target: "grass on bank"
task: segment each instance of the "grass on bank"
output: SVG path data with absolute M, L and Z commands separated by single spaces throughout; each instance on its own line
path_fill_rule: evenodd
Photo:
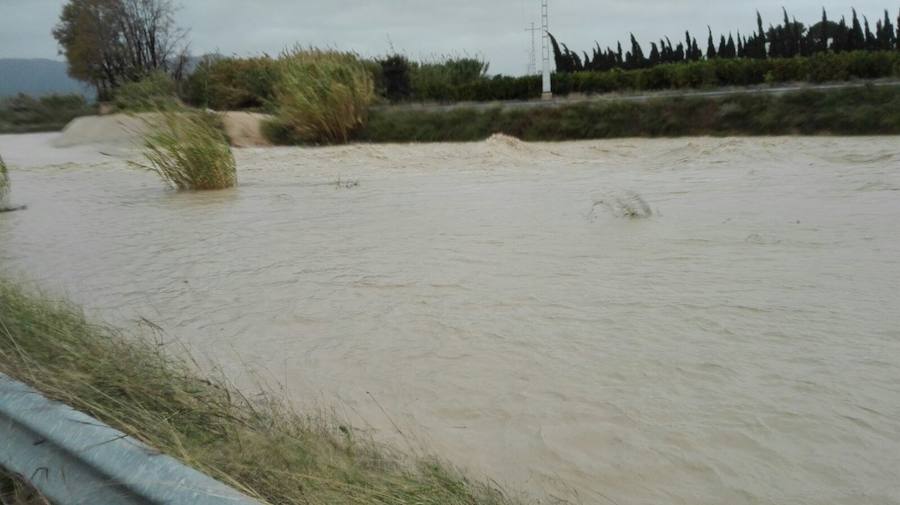
M 373 142 L 434 142 L 483 140 L 495 133 L 502 133 L 528 141 L 553 141 L 631 137 L 650 137 L 819 134 L 854 135 L 900 134 L 900 86 L 867 86 L 840 90 L 806 90 L 779 95 L 763 94 L 740 94 L 723 97 L 677 97 L 657 98 L 644 101 L 605 101 L 585 102 L 553 108 L 506 109 L 498 108 L 481 109 L 467 108 L 439 111 L 431 111 L 399 108 L 374 110 L 365 129 L 357 136 L 357 140 Z
M 236 163 L 227 138 L 218 117 L 204 112 L 174 109 L 175 110 L 162 110 L 152 115 L 146 122 L 149 131 L 144 138 L 144 154 L 147 164 L 133 163 L 137 166 L 155 171 L 168 183 L 180 190 L 211 190 L 229 188 L 235 186 L 237 182 Z
M 0 371 L 114 427 L 258 499 L 270 504 L 498 505 L 514 503 L 496 488 L 466 479 L 438 462 L 427 460 L 402 463 L 396 454 L 326 417 L 295 413 L 271 397 L 247 397 L 220 379 L 199 376 L 192 362 L 176 357 L 159 341 L 126 337 L 112 328 L 91 323 L 76 306 L 40 296 L 0 277 Z M 12 479 L 0 477 L 0 490 L 12 487 Z
M 277 110 L 277 121 L 267 126 L 270 137 L 289 139 L 299 143 L 316 144 L 346 143 L 366 122 L 369 107 L 375 99 L 374 84 L 371 72 L 356 54 L 328 50 L 296 48 L 284 53 L 278 62 L 279 74 L 274 93 Z

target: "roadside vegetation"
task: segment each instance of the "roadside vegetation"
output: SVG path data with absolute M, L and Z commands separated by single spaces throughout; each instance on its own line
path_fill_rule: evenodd
M 200 376 L 191 360 L 174 357 L 184 355 L 183 349 L 173 349 L 154 338 L 140 338 L 88 321 L 79 308 L 35 294 L 8 280 L 0 278 L 0 371 L 137 439 L 264 502 L 274 504 L 497 505 L 514 503 L 495 487 L 463 478 L 454 470 L 435 460 L 407 458 L 374 442 L 325 414 L 296 413 L 272 396 L 246 396 L 220 378 Z M 0 491 L 13 488 L 10 476 L 0 477 Z
M 647 137 L 819 134 L 852 135 L 877 134 L 900 134 L 900 86 L 885 87 L 866 86 L 857 88 L 819 91 L 809 90 L 781 94 L 741 94 L 722 97 L 661 97 L 644 101 L 606 100 L 583 102 L 551 108 L 462 108 L 440 111 L 432 111 L 409 108 L 381 108 L 372 112 L 368 125 L 356 139 L 371 142 L 434 142 L 483 140 L 495 133 L 501 133 L 529 141 L 553 141 L 626 137 Z
M 155 171 L 168 183 L 180 190 L 212 190 L 230 188 L 237 184 L 236 162 L 219 119 L 213 114 L 183 109 L 160 110 L 144 119 L 149 132 L 144 137 L 144 156 L 147 164 L 134 162 L 133 165 Z
M 96 114 L 96 107 L 88 103 L 85 98 L 79 95 L 52 95 L 36 98 L 21 94 L 16 96 L 0 100 L 0 134 L 45 132 L 62 130 L 72 119 L 81 116 Z

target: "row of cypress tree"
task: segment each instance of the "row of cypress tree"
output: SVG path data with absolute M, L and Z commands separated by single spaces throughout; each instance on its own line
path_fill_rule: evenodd
M 651 43 L 649 55 L 645 56 L 644 49 L 632 33 L 630 42 L 631 48 L 625 53 L 620 41 L 616 50 L 609 48 L 603 51 L 597 43 L 591 54 L 583 51 L 581 55 L 571 50 L 551 34 L 550 38 L 554 52 L 557 72 L 566 73 L 585 71 L 605 71 L 617 68 L 624 69 L 637 69 L 650 68 L 657 65 L 720 58 L 762 59 L 807 56 L 823 52 L 870 51 L 900 51 L 900 14 L 895 25 L 886 9 L 883 20 L 876 21 L 874 33 L 867 18 L 861 22 L 855 9 L 852 10 L 852 19 L 849 26 L 843 16 L 839 22 L 831 21 L 823 8 L 822 20 L 808 27 L 790 16 L 784 7 L 783 23 L 765 29 L 761 15 L 757 11 L 757 30 L 750 36 L 721 35 L 717 44 L 710 27 L 705 53 L 701 48 L 696 38 L 686 31 L 684 41 L 674 45 L 668 37 Z

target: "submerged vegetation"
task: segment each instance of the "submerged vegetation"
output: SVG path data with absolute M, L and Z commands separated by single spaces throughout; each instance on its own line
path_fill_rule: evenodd
M 553 141 L 626 137 L 653 137 L 710 135 L 869 134 L 900 134 L 900 86 L 865 87 L 819 91 L 809 90 L 782 94 L 740 94 L 721 97 L 662 97 L 644 101 L 604 100 L 577 103 L 550 108 L 461 108 L 443 111 L 431 111 L 406 108 L 381 109 L 373 111 L 367 128 L 360 133 L 359 140 L 375 142 L 430 142 L 482 140 L 497 132 L 531 141 Z
M 5 279 L 0 279 L 0 371 L 125 433 L 264 502 L 274 504 L 344 504 L 497 505 L 513 503 L 500 490 L 460 477 L 456 472 L 430 459 L 404 464 L 390 452 L 324 415 L 299 415 L 271 397 L 247 397 L 222 380 L 200 376 L 188 360 L 174 358 L 165 345 L 153 339 L 127 338 L 117 331 L 88 321 L 80 310 L 67 303 L 47 300 Z M 0 478 L 0 489 L 13 486 L 9 478 Z
M 303 143 L 318 144 L 346 143 L 356 131 L 365 125 L 369 108 L 375 99 L 372 75 L 356 54 L 299 47 L 284 53 L 278 61 L 279 75 L 274 88 L 274 95 L 277 106 L 277 128 L 282 130 L 287 136 Z
M 144 156 L 149 164 L 134 163 L 138 166 L 156 171 L 166 181 L 179 190 L 209 190 L 229 188 L 237 184 L 236 163 L 227 139 L 217 117 L 209 113 L 182 110 L 163 110 L 145 119 L 149 130 L 144 139 Z

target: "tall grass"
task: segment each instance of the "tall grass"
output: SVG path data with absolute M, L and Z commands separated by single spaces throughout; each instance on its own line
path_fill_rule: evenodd
M 114 427 L 254 497 L 270 504 L 501 505 L 514 503 L 496 488 L 468 480 L 432 459 L 403 463 L 391 452 L 324 415 L 304 415 L 292 411 L 272 397 L 247 397 L 224 381 L 199 375 L 190 359 L 174 357 L 173 351 L 156 339 L 144 339 L 89 322 L 77 307 L 38 295 L 0 277 L 0 371 Z
M 114 92 L 113 103 L 115 110 L 129 112 L 146 112 L 174 109 L 180 107 L 176 83 L 166 72 L 155 72 L 138 81 L 130 82 L 123 85 Z
M 157 112 L 145 120 L 150 130 L 144 139 L 144 156 L 148 164 L 135 163 L 135 165 L 156 171 L 165 181 L 180 190 L 212 190 L 233 187 L 237 184 L 236 164 L 233 154 L 216 116 L 206 113 L 185 110 Z
M 277 120 L 282 129 L 299 142 L 315 144 L 347 143 L 353 134 L 365 125 L 369 107 L 375 98 L 372 74 L 356 54 L 310 48 L 306 49 L 297 47 L 284 53 L 279 60 L 279 78 L 275 87 L 275 100 L 278 108 Z

